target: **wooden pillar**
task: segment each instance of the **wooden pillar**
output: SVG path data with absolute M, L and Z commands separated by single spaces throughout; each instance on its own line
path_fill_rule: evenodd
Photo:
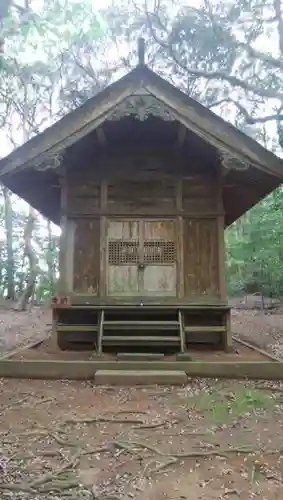
M 217 217 L 217 221 L 218 243 L 218 262 L 219 284 L 219 296 L 222 302 L 227 302 L 227 291 L 226 268 L 226 252 L 225 248 L 224 225 L 224 216 L 222 215 Z
M 56 310 L 53 309 L 52 312 L 52 319 L 51 336 L 47 351 L 50 353 L 56 352 L 58 349 L 58 336 L 57 329 L 56 324 L 57 326 Z
M 59 282 L 58 291 L 59 295 L 63 295 L 66 293 L 65 268 L 66 268 L 65 261 L 66 252 L 67 244 L 66 238 L 67 218 L 67 185 L 66 172 L 64 169 L 61 173 L 59 180 L 61 191 L 61 204 L 60 225 L 61 233 L 60 237 L 59 256 Z
M 101 297 L 105 297 L 107 292 L 107 261 L 106 263 L 107 255 L 107 220 L 106 216 L 102 215 L 100 219 L 100 274 L 99 293 Z M 103 214 L 106 212 L 107 206 L 108 193 L 108 189 L 107 180 L 103 179 L 100 186 L 101 191 L 100 196 L 100 205 L 101 213 Z
M 218 264 L 219 286 L 219 297 L 222 303 L 228 303 L 227 277 L 226 274 L 226 259 L 225 236 L 225 217 L 223 203 L 223 187 L 224 183 L 225 173 L 221 167 L 219 167 L 218 174 L 218 201 L 217 205 L 219 212 L 217 219 L 218 245 Z M 230 310 L 229 310 L 225 315 L 224 320 L 224 324 L 226 328 L 226 334 L 224 340 L 224 346 L 223 346 L 226 351 L 230 351 L 232 348 L 231 316 Z
M 69 295 L 73 290 L 74 249 L 75 239 L 75 232 L 76 226 L 75 221 L 68 219 L 67 212 L 67 183 L 66 172 L 60 177 L 61 193 L 61 212 L 60 225 L 61 229 L 59 259 L 59 295 Z
M 178 278 L 177 279 L 177 293 L 179 298 L 182 299 L 184 296 L 184 228 L 182 212 L 183 208 L 183 178 L 178 178 L 176 185 L 176 207 L 178 212 L 177 225 L 177 254 L 178 258 L 177 273 Z

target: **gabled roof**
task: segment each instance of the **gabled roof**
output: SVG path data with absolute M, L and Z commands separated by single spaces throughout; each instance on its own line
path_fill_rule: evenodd
M 23 190 L 24 170 L 33 170 L 34 182 L 39 172 L 33 169 L 47 162 L 51 158 L 60 153 L 101 125 L 110 115 L 117 106 L 130 96 L 142 90 L 153 96 L 169 109 L 177 120 L 188 129 L 216 148 L 220 153 L 246 165 L 249 165 L 273 177 L 272 190 L 283 181 L 283 161 L 265 149 L 258 143 L 170 84 L 145 66 L 141 65 L 137 67 L 125 76 L 89 100 L 76 110 L 70 113 L 53 125 L 14 151 L 0 162 L 0 174 L 2 182 L 31 204 L 35 205 L 32 195 L 28 194 L 29 189 Z M 54 216 L 39 206 L 35 206 L 54 221 Z M 256 202 L 269 192 L 271 188 L 262 191 Z M 50 195 L 46 191 L 46 196 Z

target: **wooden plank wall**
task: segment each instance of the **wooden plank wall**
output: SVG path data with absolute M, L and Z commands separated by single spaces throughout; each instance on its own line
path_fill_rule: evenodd
M 78 293 L 88 293 L 98 295 L 99 291 L 100 275 L 100 218 L 94 219 L 77 219 L 74 242 L 74 263 L 73 290 Z
M 206 218 L 184 218 L 184 280 L 185 296 L 208 297 L 219 297 L 219 258 L 218 254 L 219 250 L 218 243 L 217 218 Z
M 222 216 L 220 194 L 216 173 L 204 167 L 190 168 L 184 176 L 184 166 L 178 164 L 177 158 L 172 166 L 172 159 L 156 159 L 145 154 L 142 158 L 140 154 L 124 155 L 124 170 L 122 158 L 107 162 L 107 157 L 96 164 L 95 168 L 67 175 L 66 211 L 68 218 L 75 221 L 75 240 L 73 252 L 74 264 L 73 290 L 78 293 L 104 294 L 106 290 L 105 284 L 100 283 L 100 273 L 104 274 L 105 261 L 101 256 L 101 249 L 105 248 L 101 242 L 106 237 L 103 233 L 107 217 L 119 216 L 144 218 L 158 216 L 176 218 L 178 230 L 179 259 L 183 261 L 181 266 L 179 280 L 183 282 L 178 288 L 181 295 L 188 297 L 210 296 L 219 298 L 221 258 L 219 252 L 219 230 L 218 219 Z

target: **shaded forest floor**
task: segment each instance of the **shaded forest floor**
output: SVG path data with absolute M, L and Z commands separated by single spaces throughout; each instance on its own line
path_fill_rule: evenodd
M 51 330 L 51 312 L 49 308 L 45 307 L 32 307 L 30 311 L 19 312 L 7 307 L 2 306 L 0 309 L 0 355 L 19 347 L 27 344 L 32 341 L 40 340 L 48 337 Z
M 264 500 L 278 500 L 282 498 L 283 476 L 283 383 L 233 381 L 191 380 L 186 387 L 177 388 L 152 386 L 135 388 L 96 387 L 89 383 L 76 382 L 2 379 L 0 383 L 0 499 L 29 500 L 131 500 L 227 500 L 260 498 Z M 22 313 L 0 309 L 0 335 L 2 352 L 13 349 L 17 346 L 48 337 L 51 321 L 50 310 L 34 307 L 31 311 Z M 268 345 L 272 351 L 283 343 L 283 314 L 264 315 L 260 312 L 233 310 L 233 331 L 242 337 L 261 345 Z
M 194 380 L 185 387 L 107 388 L 93 386 L 89 383 L 57 381 L 2 380 L 0 384 L 0 425 L 1 431 L 0 474 L 0 498 L 55 500 L 94 500 L 166 500 L 226 500 L 260 498 L 264 500 L 279 500 L 282 496 L 283 407 L 282 384 L 230 381 L 214 381 Z
M 283 311 L 272 314 L 265 314 L 260 311 L 250 310 L 240 310 L 232 309 L 232 331 L 234 335 L 255 345 L 262 348 L 278 357 L 283 359 Z

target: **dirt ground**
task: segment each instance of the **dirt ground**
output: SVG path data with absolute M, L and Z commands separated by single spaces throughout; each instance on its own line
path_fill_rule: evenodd
M 187 500 L 226 500 L 243 499 L 278 500 L 282 498 L 283 478 L 283 384 L 253 382 L 192 380 L 186 387 L 105 388 L 86 383 L 61 381 L 9 380 L 0 380 L 0 498 L 54 500 L 130 500 Z M 26 313 L 8 311 L 0 308 L 0 348 L 3 353 L 34 340 L 47 339 L 50 331 L 51 315 L 47 309 L 34 308 Z M 265 315 L 258 311 L 233 311 L 233 333 L 283 356 L 283 315 Z
M 29 311 L 19 312 L 4 307 L 0 307 L 0 355 L 14 349 L 19 346 L 23 346 L 34 340 L 34 341 L 46 338 L 49 334 L 51 330 L 51 312 L 49 308 L 45 307 L 34 307 Z
M 232 309 L 232 331 L 234 335 L 267 350 L 267 351 L 281 359 L 283 359 L 283 313 L 265 314 L 260 311 L 248 310 L 240 310 Z
M 55 500 L 85 499 L 124 500 L 176 500 L 247 499 L 276 500 L 282 499 L 283 445 L 283 386 L 268 383 L 194 380 L 183 388 L 99 388 L 86 383 L 58 381 L 1 380 L 0 417 L 1 440 L 0 463 L 0 498 Z

